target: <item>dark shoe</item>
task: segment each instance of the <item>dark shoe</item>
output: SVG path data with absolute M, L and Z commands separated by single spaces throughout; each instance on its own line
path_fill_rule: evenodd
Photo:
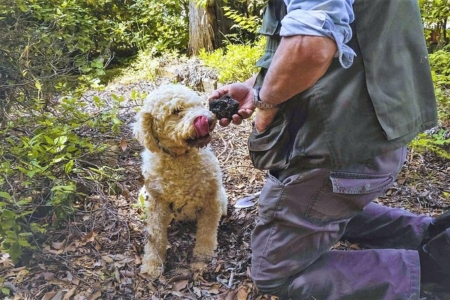
M 429 225 L 428 230 L 431 239 L 433 238 L 450 227 L 450 210 L 448 210 L 433 220 L 433 222 Z
M 448 282 L 450 277 L 450 228 L 447 228 L 437 235 L 424 245 L 419 248 L 418 252 L 419 252 L 421 271 L 421 281 L 424 283 L 434 283 L 441 284 Z

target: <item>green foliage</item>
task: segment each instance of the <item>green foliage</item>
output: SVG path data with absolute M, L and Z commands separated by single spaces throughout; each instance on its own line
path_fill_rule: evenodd
M 447 47 L 434 53 L 429 55 L 430 65 L 432 69 L 433 79 L 435 86 L 435 91 L 438 107 L 438 111 L 440 123 L 444 128 L 448 128 L 450 125 L 450 52 L 446 51 L 450 48 L 447 45 Z M 416 139 L 411 142 L 411 146 L 421 151 L 430 151 L 444 158 L 450 159 L 450 149 L 448 146 L 450 143 L 447 130 L 442 129 L 433 134 L 426 133 L 420 134 Z
M 433 72 L 433 80 L 435 84 L 435 90 L 439 108 L 440 121 L 446 124 L 450 124 L 450 51 L 449 53 L 450 48 L 448 45 L 447 47 L 434 53 L 429 55 L 430 60 L 430 64 Z
M 199 7 L 206 7 L 208 3 L 208 0 L 194 0 L 195 5 Z
M 161 53 L 171 50 L 184 51 L 187 46 L 188 40 L 189 25 L 188 14 L 188 1 L 170 0 L 155 1 L 141 0 L 134 0 L 130 6 L 129 17 L 126 22 L 128 25 L 127 31 L 130 36 L 130 41 L 135 44 L 140 50 L 149 49 L 154 52 Z
M 429 25 L 433 23 L 444 22 L 450 17 L 450 8 L 448 0 L 418 0 L 421 11 L 421 14 L 424 21 L 425 25 Z
M 14 115 L 0 131 L 0 135 L 4 137 L 0 142 L 0 250 L 9 253 L 14 262 L 18 262 L 25 250 L 34 248 L 32 241 L 38 240 L 40 235 L 46 231 L 49 226 L 57 225 L 59 220 L 67 218 L 73 212 L 72 203 L 80 194 L 77 190 L 77 185 L 98 185 L 101 179 L 117 177 L 116 170 L 96 166 L 92 158 L 106 150 L 105 145 L 86 133 L 113 131 L 118 133 L 121 122 L 117 117 L 119 105 L 124 98 L 113 96 L 113 105 L 107 109 L 103 100 L 94 96 L 92 107 L 88 108 L 88 104 L 80 99 L 69 97 L 62 99 L 57 111 L 51 109 L 43 112 L 41 101 L 35 101 L 29 112 Z
M 262 23 L 262 11 L 266 4 L 266 1 L 253 1 L 249 3 L 248 1 L 237 1 L 232 3 L 233 6 L 223 6 L 224 15 L 234 22 L 230 29 L 232 33 L 230 33 L 225 36 L 226 42 L 238 44 L 243 43 L 253 43 L 259 39 L 259 35 L 258 31 Z
M 76 51 L 89 54 L 93 52 L 101 53 L 106 49 L 114 50 L 141 49 L 147 48 L 149 43 L 160 43 L 166 45 L 165 49 L 169 49 L 186 43 L 187 31 L 183 28 L 188 25 L 185 9 L 186 1 L 164 0 L 160 1 L 136 0 L 131 1 L 111 0 L 94 1 L 90 0 L 52 0 L 48 1 L 40 0 L 19 0 L 14 6 L 18 7 L 20 11 L 37 19 L 42 28 L 52 25 L 53 27 L 49 33 L 57 37 L 63 41 L 69 52 Z
M 424 133 L 418 134 L 420 135 L 409 144 L 417 150 L 422 151 L 430 151 L 434 153 L 443 158 L 450 159 L 449 144 L 450 146 L 450 138 L 448 138 L 446 130 L 439 130 L 438 132 L 433 134 Z
M 218 81 L 221 83 L 230 83 L 238 81 L 244 81 L 254 75 L 258 70 L 255 65 L 257 60 L 260 58 L 263 52 L 263 43 L 261 40 L 255 45 L 236 45 L 230 44 L 223 48 L 217 50 L 211 53 L 209 53 L 203 50 L 200 52 L 199 56 L 205 65 L 218 71 Z
M 449 41 L 449 32 L 448 28 L 450 17 L 450 2 L 447 0 L 419 0 L 420 10 L 421 8 L 421 14 L 425 27 L 426 38 L 429 42 L 438 43 L 432 47 L 434 47 L 438 50 L 445 46 Z
M 82 81 L 105 75 L 104 69 L 116 55 L 132 56 L 140 49 L 151 49 L 155 54 L 170 50 L 185 51 L 188 40 L 188 24 L 187 1 L 166 0 L 158 1 L 136 0 L 129 1 L 115 0 L 5 0 L 0 3 L 0 26 L 2 30 L 0 37 L 0 107 L 0 123 L 4 122 L 10 111 L 20 110 L 25 106 L 30 106 L 33 98 L 38 98 L 48 105 L 54 92 L 63 93 L 71 90 L 77 82 L 79 76 L 88 74 L 90 78 L 82 77 Z
M 252 15 L 246 16 L 234 9 L 230 7 L 226 6 L 224 9 L 224 15 L 234 21 L 234 25 L 230 28 L 236 30 L 241 34 L 231 34 L 226 37 L 229 40 L 234 40 L 241 41 L 245 39 L 245 37 L 256 36 L 261 25 L 262 21 L 262 17 L 258 15 Z
M 448 46 L 443 49 L 435 52 L 435 53 L 429 55 L 430 60 L 430 64 L 432 69 L 436 75 L 435 81 L 437 85 L 442 85 L 450 88 L 450 46 Z

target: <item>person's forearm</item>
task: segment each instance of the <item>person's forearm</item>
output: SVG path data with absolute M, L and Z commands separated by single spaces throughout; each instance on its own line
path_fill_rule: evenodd
M 260 97 L 263 102 L 274 104 L 282 103 L 297 94 L 307 89 L 316 83 L 319 78 L 322 77 L 330 65 L 337 50 L 336 42 L 328 37 L 310 36 L 293 36 L 282 38 L 281 42 L 275 54 L 267 73 L 262 87 L 260 91 Z

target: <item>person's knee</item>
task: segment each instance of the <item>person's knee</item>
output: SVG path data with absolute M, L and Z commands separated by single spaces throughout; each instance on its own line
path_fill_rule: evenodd
M 282 298 L 286 297 L 288 294 L 289 286 L 291 281 L 288 277 L 284 279 L 262 280 L 254 280 L 254 282 L 258 289 L 263 293 L 268 294 Z

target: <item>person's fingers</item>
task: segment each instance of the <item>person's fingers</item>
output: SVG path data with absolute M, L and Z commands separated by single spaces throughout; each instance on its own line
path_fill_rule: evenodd
M 228 93 L 228 91 L 227 90 L 219 89 L 221 90 L 216 90 L 210 95 L 208 99 L 209 101 L 220 98 L 222 96 Z
M 263 132 L 273 121 L 275 116 L 278 109 L 273 109 L 269 110 L 261 110 L 256 114 L 255 121 L 255 127 L 258 132 Z
M 240 125 L 242 122 L 242 117 L 237 114 L 234 114 L 232 117 L 232 123 L 236 125 Z
M 261 120 L 255 120 L 255 128 L 259 134 L 260 133 L 262 132 L 267 128 L 268 124 L 264 122 L 261 122 Z
M 253 113 L 254 111 L 250 109 L 241 109 L 238 111 L 238 115 L 243 119 L 249 118 Z
M 209 96 L 208 101 L 211 101 L 215 99 L 220 98 L 220 93 L 216 91 L 215 91 Z
M 228 126 L 231 122 L 231 120 L 225 118 L 221 118 L 223 119 L 219 120 L 219 124 L 224 127 Z

